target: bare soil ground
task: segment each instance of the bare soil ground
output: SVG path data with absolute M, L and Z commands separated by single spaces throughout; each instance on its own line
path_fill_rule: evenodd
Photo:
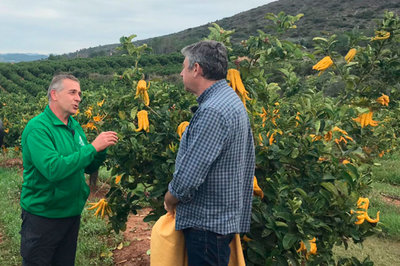
M 120 266 L 146 266 L 150 265 L 150 256 L 146 254 L 150 248 L 151 226 L 147 223 L 143 222 L 144 217 L 151 211 L 148 207 L 139 211 L 137 215 L 131 214 L 128 218 L 126 229 L 123 233 L 124 239 L 123 247 L 119 249 L 118 248 L 113 251 L 114 264 Z M 109 185 L 103 184 L 92 189 L 89 197 L 89 201 L 95 201 L 105 196 L 109 189 Z
M 145 266 L 150 265 L 150 256 L 146 254 L 150 247 L 151 226 L 143 221 L 143 219 L 148 213 L 151 209 L 143 209 L 136 215 L 131 214 L 128 219 L 126 232 L 123 232 L 124 238 L 126 242 L 131 243 L 127 246 L 125 246 L 119 250 L 118 249 L 114 250 L 114 261 L 115 265 L 132 266 Z
M 399 207 L 400 207 L 400 199 L 399 197 L 395 197 L 388 195 L 381 195 L 382 200 L 387 203 L 391 205 L 393 205 Z

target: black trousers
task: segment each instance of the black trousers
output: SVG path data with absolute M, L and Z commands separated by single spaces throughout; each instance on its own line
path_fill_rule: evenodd
M 80 223 L 80 216 L 69 217 L 67 218 L 47 218 L 35 215 L 32 214 L 22 209 L 21 219 L 22 217 L 21 236 L 21 247 L 20 252 L 23 259 L 23 266 L 51 266 L 56 265 L 69 266 L 73 266 L 75 262 L 75 259 L 78 235 Z

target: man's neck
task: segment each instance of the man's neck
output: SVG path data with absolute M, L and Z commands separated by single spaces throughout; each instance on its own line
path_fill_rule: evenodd
M 198 97 L 206 90 L 218 81 L 216 80 L 211 80 L 203 79 L 199 85 L 199 88 L 197 92 L 196 91 L 196 96 Z
M 55 114 L 57 118 L 58 118 L 66 125 L 68 125 L 68 122 L 69 114 L 66 114 L 64 113 L 60 110 L 54 105 L 50 102 L 49 105 L 50 110 Z

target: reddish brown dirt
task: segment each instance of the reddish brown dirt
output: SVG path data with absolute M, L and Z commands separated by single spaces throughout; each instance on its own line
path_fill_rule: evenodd
M 143 221 L 144 217 L 149 213 L 150 209 L 146 207 L 146 209 L 139 210 L 137 215 L 131 214 L 128 219 L 125 232 L 122 233 L 124 237 L 124 246 L 120 249 L 116 248 L 113 252 L 114 264 L 120 266 L 146 266 L 150 265 L 150 258 L 147 252 L 150 248 L 151 226 Z M 93 202 L 105 197 L 109 189 L 108 184 L 101 184 L 91 189 L 88 201 Z
M 383 195 L 381 195 L 382 200 L 389 204 L 394 205 L 398 207 L 400 207 L 400 200 L 398 198 L 394 198 L 389 196 Z
M 3 241 L 3 237 L 1 231 L 0 234 L 0 245 Z
M 21 172 L 22 175 L 23 165 L 22 159 L 18 158 L 14 158 L 12 159 L 5 159 L 0 161 L 0 167 L 7 168 L 17 167 L 18 168 L 22 171 Z
M 151 226 L 143 221 L 143 218 L 147 215 L 150 210 L 149 208 L 138 211 L 137 215 L 131 214 L 128 219 L 127 226 L 126 230 L 123 233 L 125 241 L 130 242 L 129 246 L 124 246 L 121 250 L 115 249 L 114 252 L 114 261 L 115 265 L 132 266 L 145 266 L 150 265 L 150 256 L 146 254 L 150 247 Z

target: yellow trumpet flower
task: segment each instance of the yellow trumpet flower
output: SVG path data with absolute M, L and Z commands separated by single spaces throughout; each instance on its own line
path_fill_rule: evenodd
M 375 219 L 370 218 L 367 212 L 368 211 L 369 203 L 369 199 L 360 197 L 357 202 L 357 208 L 362 209 L 364 210 L 359 210 L 355 212 L 352 210 L 349 212 L 352 214 L 357 213 L 357 221 L 354 223 L 358 225 L 363 224 L 366 219 L 369 223 L 375 223 L 379 222 L 379 217 L 380 211 L 377 212 L 377 218 Z
M 90 203 L 88 204 L 92 206 L 86 209 L 88 210 L 92 210 L 97 208 L 96 212 L 93 215 L 97 217 L 101 212 L 101 218 L 104 218 L 105 215 L 109 215 L 112 214 L 111 208 L 108 205 L 107 201 L 103 198 L 96 203 Z
M 122 175 L 117 175 L 115 179 L 115 184 L 117 184 L 121 181 Z
M 140 80 L 137 85 L 136 89 L 136 93 L 135 98 L 141 97 L 143 100 L 145 105 L 148 106 L 149 104 L 149 98 L 147 90 L 148 90 L 150 86 L 150 81 L 147 85 L 145 80 Z
M 306 259 L 308 260 L 310 254 L 315 255 L 317 252 L 316 238 L 315 237 L 311 240 L 308 240 L 310 244 L 310 251 L 307 252 L 307 249 L 303 241 L 300 242 L 300 248 L 296 251 L 299 252 L 306 251 Z
M 245 235 L 244 234 L 243 238 L 242 238 L 244 242 L 248 242 L 252 241 L 252 239 L 248 237 Z
M 264 194 L 262 190 L 258 185 L 257 179 L 254 175 L 253 182 L 253 194 L 260 197 L 262 199 L 264 196 Z
M 84 113 L 87 118 L 91 118 L 92 116 L 92 109 L 94 108 L 90 107 L 84 112 Z
M 382 105 L 387 106 L 388 106 L 389 102 L 390 102 L 389 98 L 390 97 L 382 93 L 382 97 L 381 95 L 379 98 L 378 97 L 376 101 Z
M 138 132 L 142 130 L 149 132 L 149 125 L 148 114 L 146 110 L 142 110 L 137 113 L 138 121 L 138 128 L 134 131 Z
M 362 128 L 367 126 L 370 125 L 373 127 L 377 126 L 378 125 L 378 121 L 376 121 L 372 120 L 373 113 L 371 110 L 369 113 L 365 113 L 360 115 L 356 118 L 352 118 L 355 122 L 360 123 L 360 124 Z
M 327 69 L 333 65 L 333 62 L 330 56 L 327 56 L 322 59 L 316 64 L 314 65 L 312 69 L 319 71 L 320 71 L 319 75 L 320 75 Z
M 332 131 L 328 131 L 324 136 L 325 141 L 330 141 L 332 138 Z
M 102 106 L 104 103 L 105 99 L 101 100 L 103 101 L 97 102 L 97 105 L 100 107 L 102 107 Z
M 349 63 L 352 61 L 355 56 L 357 52 L 358 51 L 354 48 L 353 48 L 349 50 L 345 57 L 346 62 Z
M 270 114 L 270 119 L 272 123 L 276 126 L 277 126 L 276 119 L 279 118 L 280 118 L 279 109 L 275 109 L 274 111 L 273 109 L 271 116 Z M 267 111 L 266 111 L 264 107 L 262 107 L 262 113 L 258 115 L 262 118 L 262 127 L 265 127 L 265 123 L 269 115 Z
M 184 132 L 186 128 L 189 124 L 189 122 L 187 121 L 185 121 L 181 123 L 180 124 L 177 129 L 177 132 L 180 138 L 181 139 Z
M 349 135 L 348 134 L 345 130 L 340 129 L 340 128 L 336 126 L 331 130 L 339 132 L 345 135 Z
M 97 128 L 94 124 L 93 122 L 88 122 L 87 124 L 82 126 L 82 128 L 86 128 L 92 130 L 97 130 Z
M 100 116 L 98 113 L 97 115 L 93 117 L 93 121 L 96 122 L 100 122 L 104 117 L 105 116 Z
M 227 76 L 227 78 L 226 78 L 229 82 L 229 86 L 231 86 L 238 95 L 239 97 L 242 101 L 246 108 L 246 100 L 250 100 L 250 98 L 248 96 L 248 92 L 245 88 L 240 76 L 240 72 L 238 70 L 234 69 L 228 69 Z
M 390 36 L 390 32 L 382 31 L 376 31 L 375 33 L 375 37 L 371 38 L 371 41 L 380 40 L 384 40 L 389 38 Z

